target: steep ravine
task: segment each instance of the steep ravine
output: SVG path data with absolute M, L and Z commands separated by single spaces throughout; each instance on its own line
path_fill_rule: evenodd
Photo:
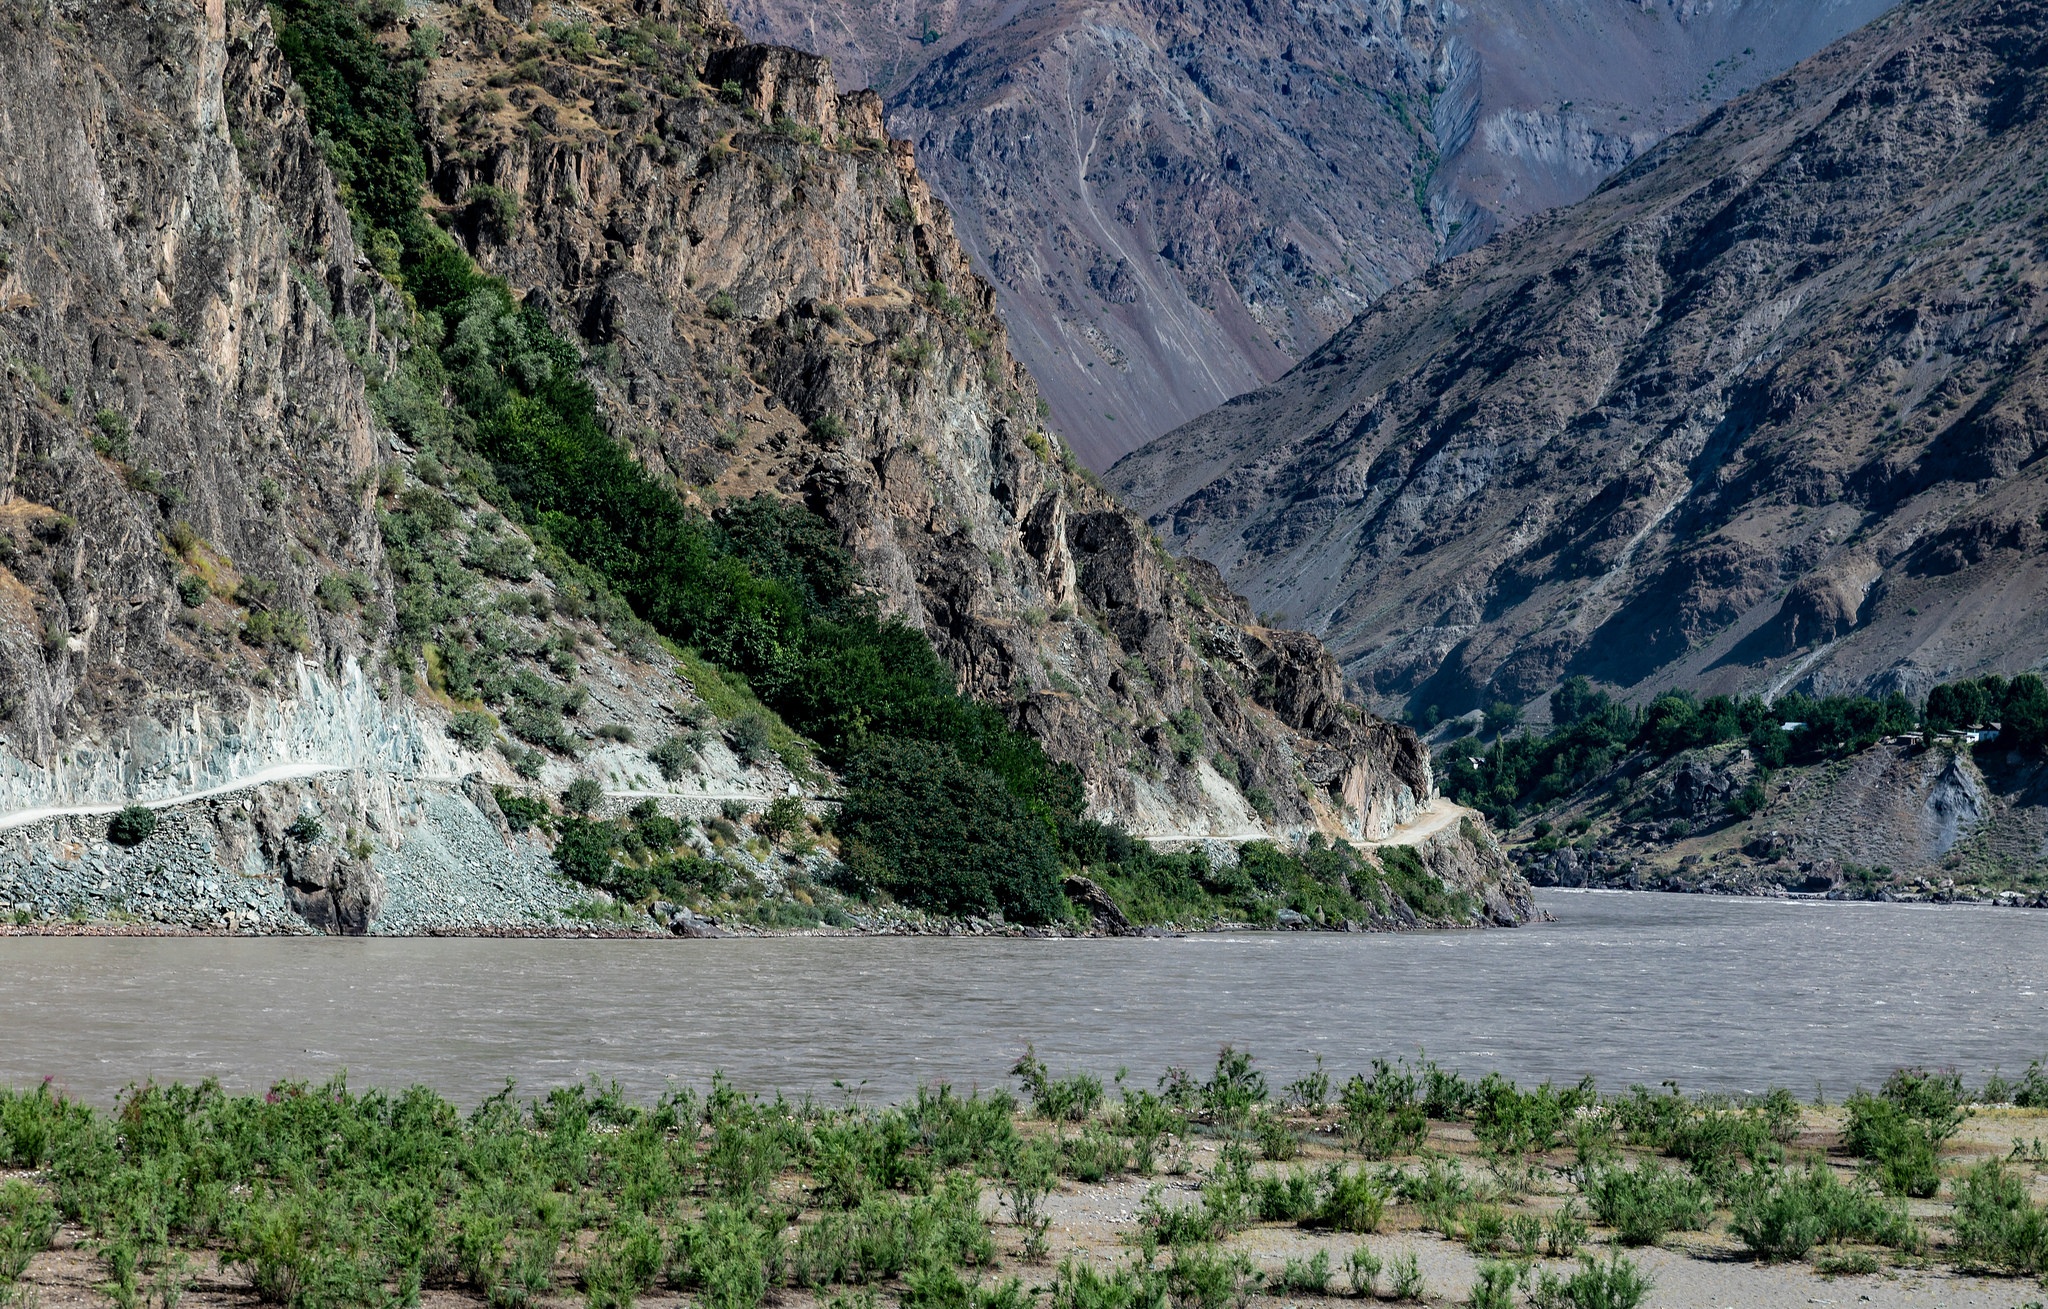
M 0 836 L 0 908 L 18 920 L 117 915 L 205 928 L 423 931 L 547 923 L 581 893 L 551 877 L 546 842 L 500 815 L 493 786 L 553 792 L 581 774 L 599 778 L 615 811 L 638 799 L 707 819 L 725 796 L 770 797 L 821 783 L 701 731 L 690 771 L 671 782 L 648 752 L 706 718 L 700 674 L 591 604 L 574 578 L 534 574 L 518 529 L 383 427 L 368 396 L 416 337 L 378 249 L 360 250 L 262 11 L 170 5 L 151 12 L 16 9 L 0 22 L 0 312 L 10 459 L 0 672 L 5 691 L 0 807 L 15 812 L 205 797 L 163 809 L 157 833 L 130 851 L 106 844 L 98 815 L 43 817 Z M 834 526 L 889 611 L 924 629 L 961 679 L 1084 774 L 1090 814 L 1167 842 L 1258 833 L 1389 839 L 1435 801 L 1427 756 L 1411 734 L 1344 704 L 1335 663 L 1311 638 L 1260 627 L 1206 566 L 1178 562 L 1068 460 L 906 146 L 885 142 L 873 96 L 838 96 L 819 60 L 744 44 L 716 10 L 610 15 L 619 30 L 657 20 L 682 34 L 630 59 L 474 7 L 417 9 L 392 39 L 440 42 L 422 102 L 439 202 L 478 258 L 589 349 L 586 374 L 615 430 L 695 504 L 763 491 L 802 500 Z M 545 696 L 569 702 L 574 753 L 455 740 L 440 664 L 391 658 L 411 600 L 385 558 L 384 534 L 416 518 L 466 544 L 468 600 Z M 1527 913 L 1527 893 L 1485 835 L 1454 824 L 1425 845 L 1425 860 L 1504 922 Z M 808 865 L 703 840 L 773 894 Z

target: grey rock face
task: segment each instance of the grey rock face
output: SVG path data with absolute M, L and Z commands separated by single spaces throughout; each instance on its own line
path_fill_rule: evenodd
M 1251 602 L 1325 638 L 1371 704 L 1456 713 L 1496 701 L 1531 702 L 1574 673 L 1643 695 L 1676 683 L 1707 692 L 1886 690 L 1987 671 L 2016 671 L 2048 658 L 2048 611 L 2028 602 L 2048 488 L 2040 461 L 2048 371 L 2038 178 L 2048 151 L 2031 63 L 2045 15 L 2039 5 L 1938 0 L 1905 7 L 1660 145 L 1585 202 L 1519 228 L 1384 298 L 1279 382 L 1188 425 L 1118 463 L 1108 480 L 1178 547 L 1208 558 Z

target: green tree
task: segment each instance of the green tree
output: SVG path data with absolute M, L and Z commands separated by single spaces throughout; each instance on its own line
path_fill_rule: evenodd
M 946 914 L 987 914 L 999 909 L 1014 922 L 1043 923 L 1057 916 L 1061 907 L 1057 850 L 1049 820 L 1031 812 L 992 770 L 963 762 L 950 747 L 887 740 L 856 756 L 847 772 L 845 797 L 834 824 L 842 839 L 872 854 L 878 886 L 906 904 Z
M 590 777 L 578 777 L 561 794 L 562 806 L 572 814 L 587 815 L 603 801 L 604 795 L 601 785 Z

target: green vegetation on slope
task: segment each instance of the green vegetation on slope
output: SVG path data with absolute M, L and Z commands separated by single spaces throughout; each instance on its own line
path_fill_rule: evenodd
M 649 628 L 709 663 L 740 698 L 753 696 L 846 769 L 845 830 L 855 882 L 937 912 L 992 912 L 1039 923 L 1062 914 L 1057 868 L 1101 863 L 1100 850 L 1117 849 L 1115 890 L 1137 895 L 1146 884 L 1173 884 L 1172 904 L 1204 917 L 1267 918 L 1290 906 L 1308 914 L 1350 884 L 1325 855 L 1255 851 L 1251 879 L 1216 891 L 1185 867 L 1082 817 L 1079 775 L 1011 726 L 1000 709 L 965 697 L 923 633 L 877 613 L 829 526 L 804 508 L 761 498 L 720 508 L 714 519 L 690 509 L 606 430 L 582 373 L 583 352 L 499 280 L 485 276 L 420 205 L 427 172 L 413 109 L 433 40 L 392 43 L 396 10 L 373 0 L 279 0 L 272 9 L 279 40 L 359 230 L 359 242 L 406 301 L 412 345 L 396 372 L 373 383 L 379 416 L 425 453 L 413 470 L 421 486 L 392 485 L 384 526 L 399 590 L 398 642 L 452 695 L 498 706 L 507 731 L 538 750 L 572 751 L 562 714 L 576 712 L 576 698 L 520 667 L 503 629 L 465 600 L 479 572 L 518 579 L 536 565 L 629 646 Z M 635 825 L 586 823 L 567 829 L 565 870 L 590 885 L 652 894 L 669 881 L 608 865 Z M 513 517 L 539 546 L 538 559 L 524 560 L 517 542 L 480 525 L 457 550 L 458 514 L 438 487 L 447 483 Z M 1404 864 L 1398 891 L 1426 918 L 1462 918 L 1471 907 Z M 572 673 L 572 650 L 525 651 Z M 1322 907 L 1363 919 L 1361 899 Z M 539 757 L 516 753 L 513 763 L 534 772 Z
M 1924 714 L 1902 695 L 1812 697 L 1796 694 L 1777 698 L 1712 696 L 1702 700 L 1684 691 L 1667 692 L 1642 710 L 1614 704 L 1577 677 L 1553 693 L 1553 709 L 1560 724 L 1544 735 L 1507 733 L 1484 751 L 1455 743 L 1440 770 L 1444 792 L 1505 825 L 1574 794 L 1638 751 L 1659 762 L 1689 749 L 1744 741 L 1764 770 L 1850 756 L 1886 737 L 1925 725 L 1930 732 L 1949 731 L 1991 721 L 2001 722 L 1999 749 L 2037 750 L 2048 741 L 2048 685 L 2031 673 L 2009 679 L 1994 677 L 1939 686 L 1930 693 Z M 1762 805 L 1761 780 L 1733 802 L 1740 817 Z
M 786 722 L 844 764 L 903 739 L 936 746 L 970 784 L 926 794 L 958 826 L 975 821 L 970 804 L 993 786 L 1013 795 L 1049 843 L 1058 818 L 1078 811 L 1078 778 L 1008 724 L 999 710 L 961 696 L 923 634 L 874 612 L 849 558 L 816 515 L 765 499 L 729 508 L 717 523 L 687 507 L 606 431 L 581 371 L 582 353 L 497 279 L 486 277 L 420 207 L 426 170 L 411 109 L 427 56 L 421 42 L 391 53 L 376 40 L 389 10 L 360 0 L 283 0 L 275 9 L 281 43 L 368 248 L 414 310 L 415 347 L 377 393 L 381 415 L 523 525 L 544 550 L 558 551 L 656 631 L 736 675 Z M 400 636 L 421 647 L 431 636 L 459 694 L 480 694 L 541 722 L 518 734 L 547 748 L 566 748 L 545 726 L 562 708 L 494 663 L 490 642 L 460 620 L 459 592 L 447 584 L 451 551 L 439 536 L 455 524 L 438 494 L 416 487 L 387 518 L 396 569 L 410 586 L 401 599 Z M 882 887 L 938 906 L 963 897 L 910 869 L 931 860 L 911 832 L 894 832 L 903 839 L 871 845 Z M 1004 907 L 1032 922 L 1051 917 L 1058 890 L 1039 874 Z M 854 769 L 853 799 L 861 799 L 864 770 Z

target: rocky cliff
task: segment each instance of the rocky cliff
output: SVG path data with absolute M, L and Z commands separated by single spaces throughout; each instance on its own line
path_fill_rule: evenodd
M 522 46 L 520 26 L 475 8 L 420 11 L 455 35 L 430 84 L 436 192 L 452 210 L 479 193 L 513 197 L 514 220 L 473 224 L 476 256 L 593 341 L 603 365 L 594 379 L 615 429 L 698 503 L 764 492 L 801 498 L 834 524 L 889 610 L 922 626 L 974 695 L 1008 703 L 1016 720 L 1087 776 L 1089 810 L 1162 837 L 1318 828 L 1374 837 L 1407 820 L 1432 792 L 1426 756 L 1406 733 L 1345 706 L 1335 665 L 1315 641 L 1261 627 L 1209 569 L 1169 558 L 1141 523 L 1091 483 L 1041 417 L 1032 378 L 1011 360 L 989 286 L 977 278 L 904 143 L 884 141 L 876 97 L 838 92 L 826 61 L 790 49 L 734 45 L 714 14 L 695 15 L 696 42 L 680 42 L 645 70 L 601 56 L 580 62 L 556 43 Z M 694 82 L 697 67 L 719 96 L 666 93 L 663 79 Z M 506 105 L 493 110 L 489 83 L 511 79 Z
M 739 0 L 734 15 L 751 35 L 831 56 L 840 86 L 872 86 L 885 96 L 892 130 L 915 141 L 931 182 L 952 206 L 968 250 L 996 287 L 1017 354 L 1040 380 L 1058 425 L 1085 462 L 1099 468 L 1159 433 L 1279 374 L 1391 286 L 1531 215 L 1580 198 L 1665 135 L 1884 11 L 1893 0 L 1751 0 L 1733 5 L 1666 0 L 1561 5 L 1535 0 L 1466 5 L 1350 0 L 1326 5 L 1057 0 L 1024 7 L 988 0 L 793 5 Z
M 1586 201 L 1497 239 L 1382 300 L 1282 380 L 1173 433 L 1116 466 L 1109 481 L 1178 547 L 1210 560 L 1259 608 L 1323 635 L 1372 704 L 1458 712 L 1490 702 L 1539 703 L 1563 676 L 1580 673 L 1638 696 L 1675 683 L 1703 691 L 1907 691 L 1972 672 L 2030 667 L 2048 655 L 2039 577 L 2043 471 L 2048 140 L 2041 71 L 2048 56 L 2048 7 L 2016 0 L 1932 0 L 1905 6 L 1661 145 Z
M 0 899 L 19 918 L 116 912 L 207 927 L 435 930 L 548 920 L 579 894 L 552 877 L 546 843 L 508 823 L 493 787 L 551 790 L 590 776 L 613 811 L 644 803 L 699 818 L 817 784 L 798 744 L 753 748 L 730 730 L 751 701 L 551 557 L 422 441 L 445 397 L 411 391 L 400 361 L 427 336 L 383 234 L 356 229 L 264 11 L 214 3 L 139 11 L 16 5 L 0 17 L 0 329 L 11 478 L 0 515 L 10 618 L 0 633 L 7 850 Z M 715 7 L 539 11 L 427 5 L 390 17 L 378 40 L 425 62 L 416 110 L 433 177 L 423 201 L 467 248 L 584 353 L 581 369 L 613 431 L 684 500 L 707 509 L 758 493 L 807 504 L 835 530 L 885 611 L 924 631 L 967 688 L 1082 771 L 1090 815 L 1160 839 L 1387 835 L 1434 801 L 1428 755 L 1411 734 L 1346 705 L 1336 664 L 1315 640 L 1259 625 L 1206 565 L 1178 561 L 1068 457 L 906 144 L 888 142 L 875 96 L 839 93 L 821 59 L 749 44 Z M 812 865 L 699 831 L 690 839 L 772 897 Z M 135 800 L 161 806 L 160 834 L 128 848 L 107 844 L 105 814 Z M 1499 888 L 1505 869 L 1489 843 L 1458 855 Z M 480 675 L 510 734 L 492 745 Z

